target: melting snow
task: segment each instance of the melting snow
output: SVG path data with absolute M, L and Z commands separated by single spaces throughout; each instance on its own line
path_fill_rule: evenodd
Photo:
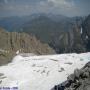
M 4 74 L 3 77 L 0 78 L 1 82 L 0 87 L 18 87 L 19 89 L 20 90 L 50 90 L 53 86 L 58 84 L 66 80 L 68 75 L 71 75 L 69 74 L 73 73 L 74 69 L 78 68 L 82 68 L 89 60 L 90 62 L 90 53 L 77 54 L 73 53 L 75 54 L 65 54 L 57 55 L 35 56 L 28 56 L 28 55 L 24 57 L 22 56 L 24 55 L 18 55 L 15 57 L 14 58 L 12 62 L 5 66 L 1 66 L 0 69 L 0 73 Z
M 88 36 L 86 34 L 86 39 L 88 39 Z
M 82 26 L 81 29 L 80 33 L 82 34 L 83 33 Z

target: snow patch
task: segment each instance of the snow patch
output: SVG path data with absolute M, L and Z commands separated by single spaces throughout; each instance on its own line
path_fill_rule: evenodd
M 83 33 L 82 26 L 81 29 L 80 33 L 82 34 Z
M 50 55 L 34 56 L 36 55 L 32 56 L 26 55 L 25 58 L 22 54 L 21 56 L 20 54 L 15 57 L 14 58 L 12 62 L 6 66 L 1 66 L 0 69 L 0 73 L 3 73 L 6 78 L 0 79 L 2 80 L 2 84 L 1 82 L 0 87 L 6 86 L 13 87 L 17 86 L 19 89 L 20 90 L 50 90 L 53 86 L 58 84 L 66 80 L 68 75 L 71 75 L 69 74 L 73 73 L 74 69 L 78 68 L 79 69 L 83 67 L 89 60 L 90 62 L 90 53 L 84 53 L 82 54 L 66 54 Z

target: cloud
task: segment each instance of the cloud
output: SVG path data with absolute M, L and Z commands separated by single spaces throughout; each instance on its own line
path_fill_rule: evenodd
M 55 7 L 66 7 L 70 8 L 74 6 L 74 5 L 73 1 L 60 0 L 48 0 L 49 3 L 53 3 Z
M 7 4 L 8 2 L 8 0 L 0 0 L 0 4 Z
M 8 0 L 4 0 L 5 4 L 9 3 L 8 2 Z
M 42 7 L 41 5 L 41 7 L 43 10 L 44 11 L 56 14 L 61 14 L 69 16 L 76 15 L 77 15 L 79 11 L 76 6 L 73 0 L 49 0 L 41 2 Z M 39 6 L 39 8 L 40 8 L 40 7 Z M 46 8 L 45 9 L 45 7 L 46 7 Z M 73 12 L 73 13 L 72 14 L 72 12 Z
M 1 12 L 3 17 L 3 13 L 5 16 L 5 13 L 12 16 L 13 15 L 27 15 L 35 13 L 48 13 L 59 14 L 63 14 L 68 16 L 72 16 L 85 15 L 89 13 L 90 13 L 90 8 L 89 10 L 90 6 L 90 0 L 0 0 L 0 14 Z M 1 13 L 0 15 L 1 17 Z

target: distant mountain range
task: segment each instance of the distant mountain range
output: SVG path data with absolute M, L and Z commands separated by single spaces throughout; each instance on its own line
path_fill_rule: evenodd
M 23 32 L 34 35 L 40 40 L 45 43 L 47 43 L 56 50 L 57 53 L 61 53 L 74 52 L 81 53 L 79 52 L 84 52 L 90 50 L 86 47 L 90 47 L 83 42 L 86 41 L 82 38 L 85 36 L 84 34 L 86 29 L 84 27 L 88 25 L 89 24 L 85 24 L 85 22 L 87 19 L 87 17 L 68 17 L 61 15 L 44 14 L 32 14 L 34 15 L 19 17 L 12 17 L 0 19 L 0 26 L 5 28 L 6 30 L 10 31 Z
M 45 14 L 34 14 L 29 16 L 15 17 L 9 17 L 1 19 L 0 20 L 0 26 L 4 28 L 9 31 L 25 32 L 28 33 L 36 35 L 36 37 L 37 37 L 42 41 L 48 43 L 50 43 L 53 36 L 54 36 L 58 33 L 59 34 L 64 31 L 68 31 L 68 30 L 72 29 L 72 25 L 76 23 L 81 24 L 81 23 L 83 19 L 82 17 L 72 17 L 72 18 L 61 15 Z

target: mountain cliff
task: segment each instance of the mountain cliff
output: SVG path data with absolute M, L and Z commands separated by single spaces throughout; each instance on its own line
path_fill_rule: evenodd
M 51 43 L 50 44 L 56 51 L 58 53 L 66 53 L 70 52 L 68 53 L 73 52 L 79 53 L 84 52 L 89 52 L 90 50 L 90 15 L 84 19 L 80 25 L 80 23 L 78 24 L 79 23 L 74 23 L 72 24 L 72 28 L 70 29 L 66 32 L 64 31 L 61 33 L 53 36 L 53 39 Z
M 88 52 L 89 50 L 90 52 L 90 15 L 89 15 L 82 24 L 82 38 L 84 42 L 85 46 Z
M 25 33 L 10 32 L 5 31 L 3 28 L 0 28 L 0 66 L 2 63 L 6 63 L 10 61 L 12 57 L 17 53 L 15 52 L 26 53 L 34 53 L 39 55 L 46 54 L 55 54 L 55 51 L 51 48 L 47 45 L 49 44 L 45 44 L 44 42 L 44 44 L 39 41 L 41 40 L 36 39 L 36 37 L 32 35 L 29 35 Z
M 8 18 L 0 20 L 1 26 L 6 28 L 9 29 L 11 28 L 11 31 L 23 32 L 34 35 L 40 40 L 43 42 L 47 43 L 53 48 L 54 48 L 57 53 L 71 53 L 73 52 L 78 53 L 90 51 L 90 38 L 89 40 L 90 34 L 89 30 L 90 26 L 89 24 L 90 20 L 90 16 L 86 17 L 69 17 L 58 15 L 31 15 L 33 16 L 20 17 L 22 18 L 18 17 L 18 18 L 16 17 Z
M 58 53 L 76 53 L 74 52 L 79 53 L 87 51 L 86 50 L 85 45 L 83 43 L 81 31 L 81 26 L 79 26 L 75 24 L 71 27 L 73 28 L 67 32 L 63 31 L 63 32 L 57 35 L 53 36 L 53 39 L 51 43 L 50 42 L 51 47 L 53 47 L 56 51 Z

